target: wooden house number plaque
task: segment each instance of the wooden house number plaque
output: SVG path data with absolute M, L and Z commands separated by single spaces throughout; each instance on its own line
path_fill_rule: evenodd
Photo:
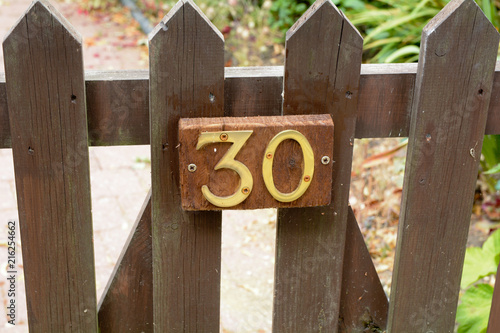
M 180 183 L 183 209 L 188 210 L 254 209 L 274 207 L 307 207 L 327 205 L 331 202 L 333 141 L 334 125 L 330 115 L 309 115 L 305 116 L 286 116 L 227 118 L 200 118 L 180 119 L 179 124 L 179 151 Z

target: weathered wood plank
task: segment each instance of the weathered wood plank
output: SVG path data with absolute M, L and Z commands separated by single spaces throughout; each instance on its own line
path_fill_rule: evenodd
M 278 66 L 272 67 L 237 67 L 225 69 L 225 116 L 237 115 L 240 116 L 268 116 L 281 114 L 282 104 L 283 80 L 283 67 Z M 244 81 L 240 78 L 244 76 Z
M 219 332 L 220 287 L 221 212 L 186 212 L 181 209 L 179 175 L 178 122 L 180 118 L 224 116 L 224 42 L 222 36 L 190 0 L 179 1 L 167 16 L 163 19 L 150 36 L 150 92 L 151 126 L 153 263 L 154 294 L 153 299 L 155 332 Z
M 499 34 L 486 18 L 475 2 L 471 0 L 453 0 L 423 29 L 419 67 L 415 87 L 401 211 L 389 311 L 388 332 L 453 332 L 462 271 L 477 173 L 492 87 L 495 62 L 499 40 Z
M 309 115 L 305 116 L 286 116 L 223 118 L 201 118 L 181 119 L 179 123 L 179 143 L 181 195 L 183 209 L 192 210 L 254 209 L 276 207 L 300 207 L 328 205 L 331 201 L 333 142 L 334 126 L 330 115 Z M 249 174 L 237 174 L 230 164 L 219 170 L 214 169 L 229 152 L 230 147 L 237 147 L 237 142 L 245 143 L 237 153 L 234 160 L 247 167 Z M 293 140 L 285 140 L 279 144 L 276 150 L 271 153 L 267 147 L 278 133 L 291 130 L 297 131 L 306 138 L 302 148 L 297 146 Z M 293 201 L 279 201 L 276 197 L 280 192 L 287 195 L 298 189 L 300 194 L 300 186 L 307 190 Z M 217 142 L 210 143 L 198 149 L 201 133 L 216 132 Z M 218 199 L 205 196 L 202 189 L 205 184 L 212 194 L 225 199 L 217 206 Z M 237 140 L 232 138 L 233 131 L 251 131 L 245 141 L 237 138 L 238 133 L 234 133 Z M 271 175 L 275 186 L 270 188 L 264 179 L 265 174 Z M 312 166 L 311 173 L 305 174 L 302 167 L 304 163 Z M 263 170 L 265 161 L 270 162 L 271 169 Z M 306 155 L 310 147 L 313 156 Z M 226 142 L 219 138 L 224 134 Z M 189 170 L 190 165 L 197 168 Z M 307 181 L 301 180 L 307 176 Z M 323 157 L 327 160 L 324 164 Z
M 7 102 L 7 95 L 5 83 L 5 74 L 0 72 L 0 149 L 5 148 L 12 148 L 11 136 L 11 132 L 9 122 L 9 118 Z
M 390 65 L 374 65 L 370 67 L 362 67 L 360 83 L 360 93 L 358 108 L 358 115 L 356 123 L 356 138 L 397 137 L 404 137 L 408 136 L 409 123 L 417 64 L 392 64 Z
M 332 203 L 324 208 L 278 209 L 273 332 L 314 332 L 321 331 L 336 332 L 338 328 L 339 308 L 342 280 L 342 270 L 345 241 L 352 153 L 355 131 L 362 49 L 362 37 L 330 0 L 318 0 L 287 33 L 284 84 L 283 115 L 329 113 L 332 117 L 335 125 L 334 142 Z
M 151 213 L 151 190 L 150 190 L 141 209 L 130 235 L 124 246 L 98 307 L 98 315 L 100 332 L 153 332 L 153 291 Z
M 98 146 L 107 145 L 119 145 L 149 144 L 149 80 L 145 71 L 121 71 L 109 73 L 105 81 L 94 80 L 94 75 L 87 74 L 86 84 L 89 134 L 89 139 L 92 145 Z
M 346 244 L 343 267 L 341 303 L 339 325 L 339 331 L 348 333 L 361 332 L 376 332 L 377 329 L 385 330 L 387 324 L 388 304 L 388 300 L 381 283 L 359 227 L 351 207 L 349 206 L 347 222 Z
M 149 144 L 149 91 L 148 72 L 144 70 L 138 71 L 90 71 L 86 73 L 87 101 L 90 146 L 135 145 Z M 417 64 L 362 64 L 361 73 L 356 138 L 408 137 L 410 114 Z M 225 91 L 225 116 L 237 113 L 243 115 L 271 115 L 282 108 L 283 67 L 242 67 L 226 68 Z M 500 62 L 497 63 L 485 134 L 500 134 Z M 11 148 L 11 138 L 8 120 L 7 102 L 5 97 L 5 81 L 0 72 L 0 148 Z
M 490 313 L 487 333 L 494 333 L 500 331 L 500 263 L 497 272 L 497 276 L 495 284 L 494 291 Z
M 7 83 L 6 90 L 9 103 L 9 112 L 13 141 L 13 153 L 22 244 L 29 327 L 31 332 L 97 332 L 97 320 L 89 166 L 83 61 L 81 39 L 64 18 L 45 0 L 34 1 L 26 13 L 11 31 L 3 43 Z

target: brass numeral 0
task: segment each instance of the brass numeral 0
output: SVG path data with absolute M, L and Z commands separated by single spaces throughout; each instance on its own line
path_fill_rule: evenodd
M 265 184 L 270 194 L 277 200 L 281 202 L 291 202 L 298 199 L 303 195 L 310 185 L 313 177 L 314 169 L 314 154 L 311 146 L 306 137 L 300 132 L 293 130 L 286 130 L 277 134 L 269 143 L 266 149 L 262 167 L 262 171 Z M 303 173 L 298 186 L 295 190 L 289 193 L 281 193 L 275 186 L 272 171 L 273 162 L 276 150 L 280 143 L 287 139 L 291 139 L 297 141 L 301 147 L 304 159 Z
M 202 185 L 202 193 L 207 200 L 214 205 L 220 207 L 233 207 L 244 201 L 252 191 L 253 183 L 253 178 L 250 171 L 247 166 L 240 162 L 235 160 L 235 157 L 253 132 L 252 130 L 247 131 L 236 131 L 214 132 L 209 132 L 201 133 L 196 148 L 198 150 L 207 145 L 212 143 L 227 142 L 234 143 L 214 168 L 216 170 L 226 168 L 234 171 L 241 177 L 240 185 L 235 193 L 226 197 L 215 196 L 209 189 L 207 185 Z

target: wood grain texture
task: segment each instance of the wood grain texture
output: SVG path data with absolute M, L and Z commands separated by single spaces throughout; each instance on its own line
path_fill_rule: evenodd
M 251 67 L 247 68 L 243 67 L 226 68 L 225 75 L 225 116 L 268 116 L 281 114 L 282 104 L 283 80 L 283 67 L 277 66 L 272 67 Z M 246 76 L 243 81 L 240 76 Z
M 208 145 L 200 150 L 196 150 L 200 133 L 205 132 L 252 130 L 253 132 L 236 156 L 236 160 L 247 166 L 252 175 L 253 183 L 252 191 L 242 203 L 225 209 L 253 209 L 276 207 L 299 207 L 328 205 L 331 200 L 332 172 L 332 163 L 324 164 L 320 161 L 324 155 L 333 158 L 333 140 L 334 126 L 330 115 L 311 115 L 307 116 L 272 117 L 208 118 L 181 119 L 179 123 L 179 147 L 182 205 L 185 210 L 220 210 L 224 209 L 213 205 L 204 196 L 201 189 L 203 185 L 207 185 L 211 192 L 217 196 L 224 197 L 233 195 L 240 186 L 241 178 L 231 169 L 214 170 L 232 144 L 228 142 Z M 296 130 L 305 136 L 314 151 L 314 172 L 308 190 L 298 199 L 291 202 L 282 202 L 275 200 L 265 186 L 262 169 L 268 143 L 283 130 Z M 292 140 L 285 140 L 278 147 L 273 157 L 273 177 L 276 188 L 283 193 L 290 193 L 296 189 L 303 175 L 304 156 L 301 148 Z M 190 163 L 198 167 L 195 172 L 188 171 Z
M 149 144 L 149 83 L 147 79 L 147 71 L 144 79 L 138 77 L 141 72 L 137 71 L 119 71 L 108 73 L 106 81 L 96 80 L 96 73 L 88 74 L 86 78 L 89 137 L 91 144 L 95 146 L 129 144 Z
M 90 71 L 86 73 L 88 119 L 90 146 L 135 145 L 149 144 L 149 91 L 148 70 L 136 71 Z M 417 64 L 362 64 L 357 119 L 355 138 L 363 138 L 408 137 L 409 125 Z M 259 115 L 271 115 L 281 110 L 283 83 L 283 66 L 272 67 L 242 67 L 226 68 L 225 91 L 225 115 L 241 114 L 242 116 Z M 500 134 L 500 62 L 497 62 L 485 134 Z M 0 148 L 11 148 L 11 137 L 8 119 L 7 101 L 5 97 L 5 81 L 0 72 Z M 116 97 L 110 98 L 109 93 Z
M 140 211 L 138 217 L 126 242 L 98 306 L 99 329 L 101 333 L 112 332 L 153 332 L 153 289 L 152 256 L 151 209 L 151 189 Z
M 9 122 L 9 118 L 7 102 L 7 95 L 5 81 L 5 74 L 0 72 L 0 149 L 5 148 L 12 148 L 11 136 L 11 132 Z
M 499 35 L 473 0 L 453 0 L 424 28 L 417 79 L 415 87 L 401 211 L 391 294 L 388 327 L 388 332 L 453 332 L 462 271 L 480 155 L 490 99 L 496 55 L 498 49 Z
M 487 333 L 494 333 L 500 331 L 500 278 L 499 280 L 500 274 L 500 263 L 497 272 L 497 276 L 495 284 L 491 308 L 490 313 Z
M 219 332 L 220 287 L 221 212 L 203 212 L 189 213 L 182 210 L 180 198 L 178 139 L 178 120 L 182 118 L 224 116 L 224 42 L 222 36 L 192 2 L 188 0 L 178 2 L 150 35 L 150 80 L 152 196 L 153 268 L 154 290 L 153 297 L 155 332 Z
M 346 241 L 343 270 L 343 276 L 339 326 L 339 332 L 351 333 L 358 332 L 376 332 L 378 329 L 385 330 L 387 324 L 388 306 L 388 300 L 368 250 L 366 246 L 365 241 L 350 205 L 348 211 Z
M 35 1 L 3 42 L 7 83 L 7 96 L 10 104 L 9 112 L 13 141 L 13 153 L 22 244 L 29 327 L 31 332 L 97 332 L 96 292 L 95 281 L 88 150 L 84 78 L 81 38 L 47 1 Z
M 403 137 L 408 136 L 409 123 L 417 64 L 386 64 L 384 65 L 374 65 L 362 67 L 360 85 L 358 111 L 358 115 L 356 123 L 356 138 L 397 137 Z
M 315 332 L 319 331 L 336 332 L 338 328 L 339 308 L 342 280 L 342 269 L 346 230 L 351 163 L 355 129 L 362 47 L 362 37 L 331 1 L 318 0 L 287 33 L 284 84 L 283 115 L 301 114 L 330 113 L 335 125 L 332 203 L 326 207 L 291 209 L 278 209 L 273 327 L 273 332 Z

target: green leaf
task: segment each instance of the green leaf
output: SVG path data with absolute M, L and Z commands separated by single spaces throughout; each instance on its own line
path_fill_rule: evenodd
M 484 244 L 482 248 L 472 247 L 467 249 L 464 262 L 464 266 L 461 283 L 461 287 L 464 289 L 481 279 L 492 274 L 496 273 L 499 262 L 500 248 L 500 229 L 491 234 Z
M 439 10 L 435 9 L 426 9 L 414 14 L 406 15 L 386 22 L 382 24 L 369 33 L 365 38 L 364 41 L 365 44 L 376 37 L 378 37 L 382 33 L 406 23 L 416 20 L 423 17 L 429 17 L 429 19 L 436 15 Z
M 414 45 L 410 45 L 403 47 L 394 52 L 390 55 L 383 61 L 386 63 L 390 63 L 394 62 L 400 58 L 410 55 L 420 54 L 419 53 L 419 47 Z
M 500 164 L 500 135 L 486 135 L 483 142 L 482 153 L 484 157 L 484 161 L 486 165 L 486 168 L 491 169 L 496 165 Z
M 467 333 L 474 332 L 481 333 L 486 332 L 488 324 L 489 316 L 493 294 L 493 287 L 487 284 L 481 284 L 476 286 L 469 288 L 461 298 L 461 304 L 458 306 L 456 320 L 459 324 L 458 333 Z
M 365 9 L 365 5 L 363 1 L 357 0 L 347 0 L 343 2 L 343 5 L 348 8 L 350 8 L 354 10 L 358 10 L 360 11 Z
M 483 172 L 486 174 L 491 174 L 500 173 L 500 164 L 497 164 L 487 171 Z

